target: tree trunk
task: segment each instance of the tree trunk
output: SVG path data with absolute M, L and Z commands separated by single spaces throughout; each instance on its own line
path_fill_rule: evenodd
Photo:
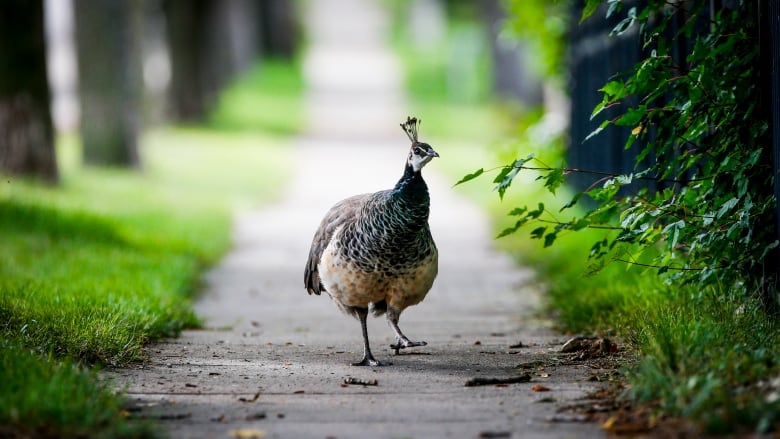
M 74 13 L 78 54 L 79 90 L 81 110 L 81 132 L 85 164 L 124 166 L 138 166 L 140 162 L 138 151 L 138 140 L 140 128 L 141 80 L 141 67 L 140 52 L 142 15 L 142 0 L 76 0 Z
M 493 80 L 493 92 L 495 96 L 515 99 L 530 107 L 535 107 L 542 104 L 542 85 L 539 76 L 535 75 L 524 59 L 527 55 L 524 45 L 520 42 L 501 37 L 501 30 L 507 17 L 503 3 L 498 0 L 489 0 L 484 2 L 483 9 L 484 18 L 488 27 L 491 52 Z
M 53 128 L 50 110 L 50 97 L 46 66 L 43 0 L 3 0 L 0 4 L 0 171 L 21 175 L 35 176 L 50 182 L 57 182 L 58 176 L 53 136 Z
M 295 7 L 298 3 L 287 0 L 265 0 L 259 2 L 260 12 L 260 40 L 264 54 L 285 59 L 292 59 L 296 54 L 300 36 Z
M 210 106 L 213 99 L 213 92 L 207 88 L 208 76 L 204 71 L 207 67 L 202 59 L 205 39 L 202 29 L 205 28 L 211 0 L 169 0 L 164 3 L 171 64 L 171 77 L 170 92 L 171 111 L 173 119 L 183 121 L 200 121 Z
M 164 6 L 166 16 L 172 74 L 170 94 L 171 112 L 174 119 L 192 122 L 202 121 L 213 107 L 221 89 L 239 73 L 251 65 L 259 49 L 257 41 L 258 6 L 251 0 L 166 0 Z

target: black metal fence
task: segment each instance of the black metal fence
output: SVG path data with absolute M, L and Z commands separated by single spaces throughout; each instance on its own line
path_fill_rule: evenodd
M 625 108 L 616 107 L 603 111 L 591 120 L 590 115 L 593 109 L 602 99 L 603 94 L 597 90 L 614 77 L 629 72 L 639 60 L 645 58 L 653 48 L 643 48 L 637 25 L 619 35 L 610 36 L 610 32 L 623 18 L 621 13 L 605 19 L 606 5 L 602 4 L 601 9 L 580 25 L 572 24 L 569 37 L 571 77 L 569 86 L 572 102 L 570 141 L 567 153 L 570 167 L 613 173 L 629 173 L 636 168 L 636 159 L 645 143 L 639 139 L 628 149 L 623 148 L 633 127 L 620 127 L 611 125 L 598 136 L 585 140 L 604 120 L 615 118 L 624 112 Z M 694 42 L 677 35 L 689 17 L 676 13 L 674 19 L 666 28 L 667 37 L 676 36 L 670 54 L 682 68 L 685 64 L 685 58 Z M 576 186 L 583 189 L 592 185 L 595 179 L 587 174 L 580 174 L 571 179 Z M 705 32 L 708 25 L 708 16 L 711 11 L 707 11 L 696 21 L 700 32 Z M 646 6 L 647 0 L 627 0 L 623 2 L 624 8 L 635 6 L 639 10 Z M 572 20 L 579 20 L 584 2 L 578 0 L 572 10 Z M 646 181 L 642 184 L 660 190 L 665 184 Z M 710 0 L 709 9 L 720 7 L 721 0 Z M 653 140 L 653 128 L 649 127 L 645 142 Z M 651 153 L 644 159 L 647 163 L 656 159 Z M 627 105 L 635 103 L 628 100 Z
M 642 56 L 640 40 L 636 26 L 631 30 L 619 36 L 609 37 L 610 32 L 621 19 L 617 17 L 606 19 L 604 10 L 598 11 L 585 21 L 577 26 L 584 2 L 580 1 L 573 7 L 572 13 L 569 40 L 570 51 L 569 56 L 570 74 L 569 89 L 571 100 L 571 118 L 567 156 L 568 166 L 580 169 L 619 173 L 630 172 L 634 167 L 634 162 L 639 150 L 637 145 L 626 151 L 624 145 L 632 128 L 626 127 L 613 127 L 586 141 L 586 137 L 606 119 L 614 118 L 620 113 L 621 109 L 607 109 L 591 120 L 590 115 L 594 108 L 602 99 L 602 94 L 599 89 L 618 72 L 625 72 L 631 69 Z M 577 187 L 583 189 L 591 185 L 598 178 L 587 174 L 573 174 L 570 181 Z
M 636 168 L 636 158 L 642 147 L 638 142 L 628 150 L 623 149 L 631 128 L 612 126 L 589 140 L 584 140 L 603 120 L 616 117 L 625 110 L 620 108 L 608 109 L 591 120 L 590 116 L 593 109 L 602 99 L 603 95 L 598 90 L 617 73 L 629 71 L 638 60 L 646 55 L 642 52 L 641 41 L 636 28 L 619 36 L 608 36 L 620 18 L 605 19 L 605 10 L 598 11 L 582 24 L 577 25 L 584 4 L 583 0 L 576 0 L 572 10 L 569 43 L 570 50 L 569 63 L 571 75 L 569 89 L 571 100 L 571 119 L 567 155 L 568 167 L 614 173 L 627 173 Z M 780 0 L 745 0 L 758 2 L 757 19 L 759 24 L 757 39 L 760 49 L 759 68 L 762 92 L 760 106 L 757 116 L 765 118 L 769 126 L 766 146 L 773 160 L 772 167 L 775 176 L 774 191 L 776 200 L 780 200 Z M 586 174 L 571 175 L 571 182 L 580 189 L 586 189 L 600 177 Z M 775 252 L 767 257 L 766 269 L 776 276 L 780 286 L 780 252 Z M 672 56 L 683 61 L 691 42 L 677 37 Z M 708 0 L 709 15 L 723 7 L 733 6 L 734 0 Z M 668 30 L 674 36 L 682 21 L 672 24 Z M 624 1 L 641 8 L 647 0 Z M 777 230 L 780 237 L 780 205 L 777 209 Z M 702 26 L 707 26 L 707 17 L 703 17 Z M 655 160 L 651 155 L 644 160 Z

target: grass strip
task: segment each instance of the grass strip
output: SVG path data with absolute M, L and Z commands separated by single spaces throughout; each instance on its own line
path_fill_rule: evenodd
M 143 358 L 142 347 L 151 340 L 175 335 L 184 328 L 199 324 L 191 309 L 192 292 L 197 288 L 200 273 L 230 246 L 231 210 L 269 202 L 280 195 L 290 150 L 279 138 L 260 135 L 187 129 L 168 129 L 151 132 L 143 143 L 144 170 L 140 171 L 84 168 L 78 162 L 78 147 L 73 139 L 65 139 L 59 147 L 63 178 L 61 187 L 53 188 L 30 181 L 5 176 L 0 185 L 0 305 L 0 331 L 3 341 L 0 374 L 0 434 L 39 437 L 148 437 L 155 429 L 125 421 L 121 410 L 122 400 L 108 386 L 98 383 L 85 364 L 121 366 Z
M 591 244 L 604 237 L 605 231 L 583 231 L 561 236 L 552 247 L 544 248 L 542 242 L 530 238 L 528 234 L 533 227 L 526 227 L 515 234 L 496 241 L 498 247 L 513 254 L 519 263 L 533 266 L 538 272 L 537 281 L 544 285 L 548 300 L 545 310 L 555 316 L 562 330 L 578 333 L 620 336 L 637 362 L 625 365 L 627 399 L 650 407 L 655 415 L 676 416 L 692 421 L 704 432 L 712 434 L 776 431 L 780 426 L 780 323 L 774 316 L 767 315 L 757 301 L 731 292 L 728 285 L 702 290 L 696 286 L 667 283 L 651 269 L 614 262 L 595 273 L 588 259 Z M 514 207 L 544 203 L 553 213 L 571 197 L 564 189 L 557 199 L 534 182 L 534 175 L 528 174 L 514 183 L 501 203 L 492 192 L 492 177 L 485 176 L 454 189 L 476 200 L 492 214 L 496 233 L 511 225 L 514 220 L 505 214 Z M 489 147 L 453 145 L 448 155 L 456 158 L 439 162 L 453 182 L 482 164 L 503 163 Z M 520 156 L 527 155 L 530 147 L 526 146 Z
M 154 425 L 146 422 L 128 421 L 122 407 L 123 400 L 103 384 L 98 383 L 93 373 L 70 360 L 37 354 L 5 340 L 0 349 L 0 416 L 0 437 L 66 438 L 150 438 L 156 436 Z

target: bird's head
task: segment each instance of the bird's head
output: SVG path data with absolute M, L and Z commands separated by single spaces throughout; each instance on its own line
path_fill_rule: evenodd
M 407 160 L 407 166 L 410 166 L 415 172 L 419 172 L 423 167 L 435 157 L 439 157 L 439 155 L 429 144 L 418 141 L 418 129 L 420 121 L 414 117 L 408 117 L 406 121 L 400 125 L 412 142 L 409 154 Z

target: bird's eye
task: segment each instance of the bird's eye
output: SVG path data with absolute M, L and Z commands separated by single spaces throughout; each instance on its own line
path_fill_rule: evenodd
M 419 147 L 415 147 L 414 149 L 414 153 L 417 155 L 423 155 L 424 153 L 424 151 Z

